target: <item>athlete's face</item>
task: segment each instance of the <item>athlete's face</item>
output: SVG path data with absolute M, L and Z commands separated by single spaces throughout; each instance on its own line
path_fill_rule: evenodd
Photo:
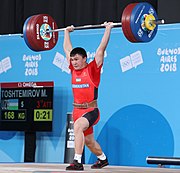
M 86 57 L 83 58 L 81 55 L 77 54 L 75 56 L 71 57 L 71 62 L 75 70 L 79 70 L 83 68 L 87 65 L 86 61 Z

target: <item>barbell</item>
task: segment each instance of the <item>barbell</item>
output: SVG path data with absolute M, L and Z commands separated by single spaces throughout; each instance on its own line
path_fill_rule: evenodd
M 122 30 L 125 36 L 129 41 L 134 43 L 139 42 L 149 42 L 154 38 L 156 34 L 158 29 L 158 25 L 164 23 L 164 20 L 160 19 L 159 20 L 156 12 L 152 5 L 146 2 L 142 2 L 144 3 L 132 3 L 128 5 L 127 5 L 123 11 L 121 19 L 121 23 L 112 23 L 113 26 L 122 26 Z M 59 31 L 63 31 L 67 28 L 62 28 L 58 29 L 55 21 L 50 15 L 46 14 L 40 14 L 29 17 L 25 21 L 25 22 L 23 26 L 23 37 L 28 47 L 34 51 L 40 51 L 51 50 L 56 44 L 58 40 L 58 33 Z M 74 30 L 89 29 L 96 28 L 100 28 L 104 27 L 104 24 L 99 24 L 95 25 L 90 25 L 78 26 L 74 27 Z

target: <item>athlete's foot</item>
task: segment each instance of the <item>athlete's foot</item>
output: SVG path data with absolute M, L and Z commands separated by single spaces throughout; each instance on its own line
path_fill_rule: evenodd
M 91 166 L 92 169 L 100 169 L 108 165 L 109 165 L 107 157 L 105 160 L 102 160 L 98 159 L 96 163 Z
M 72 162 L 68 167 L 67 165 L 66 170 L 72 170 L 83 171 L 84 169 L 83 164 L 77 162 L 77 160 L 73 160 L 73 164 Z

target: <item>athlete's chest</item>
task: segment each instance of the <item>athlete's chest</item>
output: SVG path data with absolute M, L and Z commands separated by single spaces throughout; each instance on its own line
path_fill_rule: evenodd
M 84 83 L 90 81 L 90 79 L 89 74 L 87 69 L 85 69 L 81 71 L 74 71 L 72 75 L 72 82 L 75 83 Z

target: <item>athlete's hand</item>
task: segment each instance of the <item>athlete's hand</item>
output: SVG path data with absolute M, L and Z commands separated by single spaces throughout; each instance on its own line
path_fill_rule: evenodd
M 114 26 L 113 23 L 114 22 L 104 22 L 104 26 L 107 28 L 112 28 Z
M 73 25 L 66 27 L 66 29 L 65 30 L 70 32 L 74 31 L 74 26 Z

